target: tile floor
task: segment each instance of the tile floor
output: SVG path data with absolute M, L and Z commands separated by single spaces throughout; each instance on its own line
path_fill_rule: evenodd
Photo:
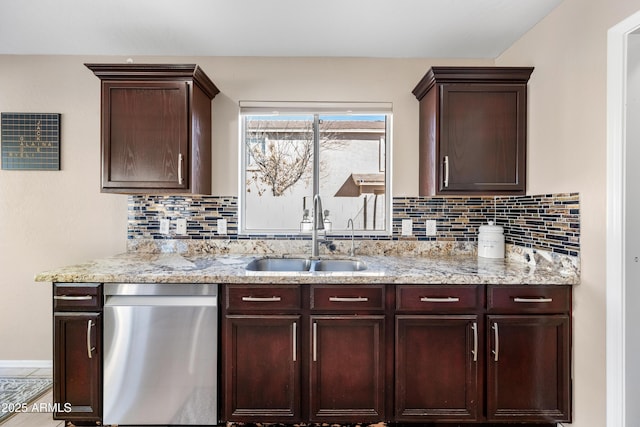
M 0 423 L 1 427 L 64 427 L 64 421 L 52 420 L 52 413 L 21 413 L 13 416 Z M 4 376 L 17 377 L 15 376 L 34 377 L 52 377 L 52 372 L 51 368 L 12 368 L 0 367 L 0 377 Z M 52 391 L 49 391 L 36 400 L 36 403 L 51 403 L 53 399 Z

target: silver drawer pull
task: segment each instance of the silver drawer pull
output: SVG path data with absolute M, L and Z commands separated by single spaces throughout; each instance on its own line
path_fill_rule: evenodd
M 444 186 L 446 189 L 449 185 L 449 158 L 448 156 L 444 156 Z
M 474 348 L 472 352 L 473 356 L 473 361 L 477 363 L 478 349 L 478 331 L 477 322 L 473 322 L 471 326 L 474 334 Z
M 92 353 L 95 349 L 96 348 L 91 346 L 91 328 L 96 324 L 91 320 L 89 320 L 87 326 L 87 335 L 86 339 L 87 343 L 87 354 L 89 359 L 92 359 Z
M 292 333 L 292 337 L 293 357 L 293 362 L 297 362 L 297 322 L 293 322 Z
M 54 296 L 54 299 L 56 300 L 75 301 L 79 301 L 90 300 L 94 297 L 90 295 L 80 296 L 73 296 L 61 295 L 59 296 Z
M 494 361 L 497 362 L 499 361 L 499 335 L 498 324 L 494 323 L 492 327 L 492 328 L 494 332 L 494 350 L 492 350 L 492 352 L 494 356 Z
M 277 302 L 281 301 L 281 297 L 277 296 L 267 297 L 260 297 L 244 296 L 243 298 L 242 296 L 242 301 L 251 302 Z
M 425 302 L 429 302 L 440 303 L 445 302 L 443 303 L 455 302 L 459 302 L 461 298 L 455 297 L 424 297 L 420 298 L 420 301 Z
M 317 362 L 317 322 L 313 322 L 313 344 L 312 348 L 313 358 L 313 362 Z
M 514 297 L 513 300 L 517 303 L 550 303 L 554 300 L 551 298 L 546 298 L 542 297 L 538 298 L 530 298 Z
M 182 170 L 183 166 L 183 157 L 182 153 L 179 153 L 178 156 L 178 184 L 181 185 L 183 184 L 183 174 Z
M 369 301 L 369 298 L 365 297 L 329 297 L 329 301 L 334 302 L 365 302 Z

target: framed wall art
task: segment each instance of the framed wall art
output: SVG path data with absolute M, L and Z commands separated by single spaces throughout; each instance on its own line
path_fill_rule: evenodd
M 1 166 L 3 170 L 60 170 L 60 122 L 61 114 L 55 113 L 8 113 L 1 113 Z

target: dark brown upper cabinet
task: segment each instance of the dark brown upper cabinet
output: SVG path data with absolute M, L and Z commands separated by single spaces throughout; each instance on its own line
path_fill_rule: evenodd
M 102 157 L 101 186 L 102 192 L 129 194 L 165 194 L 178 193 L 211 194 L 211 101 L 219 91 L 215 85 L 196 64 L 85 64 L 101 81 L 101 139 Z
M 432 67 L 414 89 L 413 93 L 419 101 L 419 191 L 421 196 L 478 194 L 499 195 L 523 195 L 526 191 L 527 82 L 532 72 L 533 67 Z

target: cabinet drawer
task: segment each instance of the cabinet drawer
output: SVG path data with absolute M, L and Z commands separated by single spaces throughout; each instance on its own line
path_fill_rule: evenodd
M 345 310 L 349 311 L 358 310 L 384 310 L 385 306 L 385 285 L 338 285 L 336 286 L 324 285 L 319 286 L 312 286 L 311 291 L 311 309 L 318 310 L 335 310 L 340 311 Z
M 241 285 L 228 285 L 226 288 L 226 310 L 240 310 L 271 311 L 299 309 L 301 305 L 300 292 L 300 287 L 297 285 L 253 285 L 249 286 Z
M 98 283 L 85 283 L 71 284 L 67 283 L 63 284 L 55 283 L 53 290 L 54 311 L 83 311 L 100 310 L 103 304 L 102 295 L 102 284 Z
M 411 312 L 420 311 L 436 312 L 445 311 L 473 310 L 482 305 L 482 294 L 480 286 L 467 286 L 463 285 L 455 286 L 407 286 L 396 286 L 396 303 L 398 311 L 409 311 Z
M 489 312 L 494 312 L 509 313 L 513 312 L 522 313 L 560 313 L 569 312 L 571 308 L 571 286 L 513 286 L 505 285 L 503 286 L 489 286 L 487 289 L 487 307 Z

